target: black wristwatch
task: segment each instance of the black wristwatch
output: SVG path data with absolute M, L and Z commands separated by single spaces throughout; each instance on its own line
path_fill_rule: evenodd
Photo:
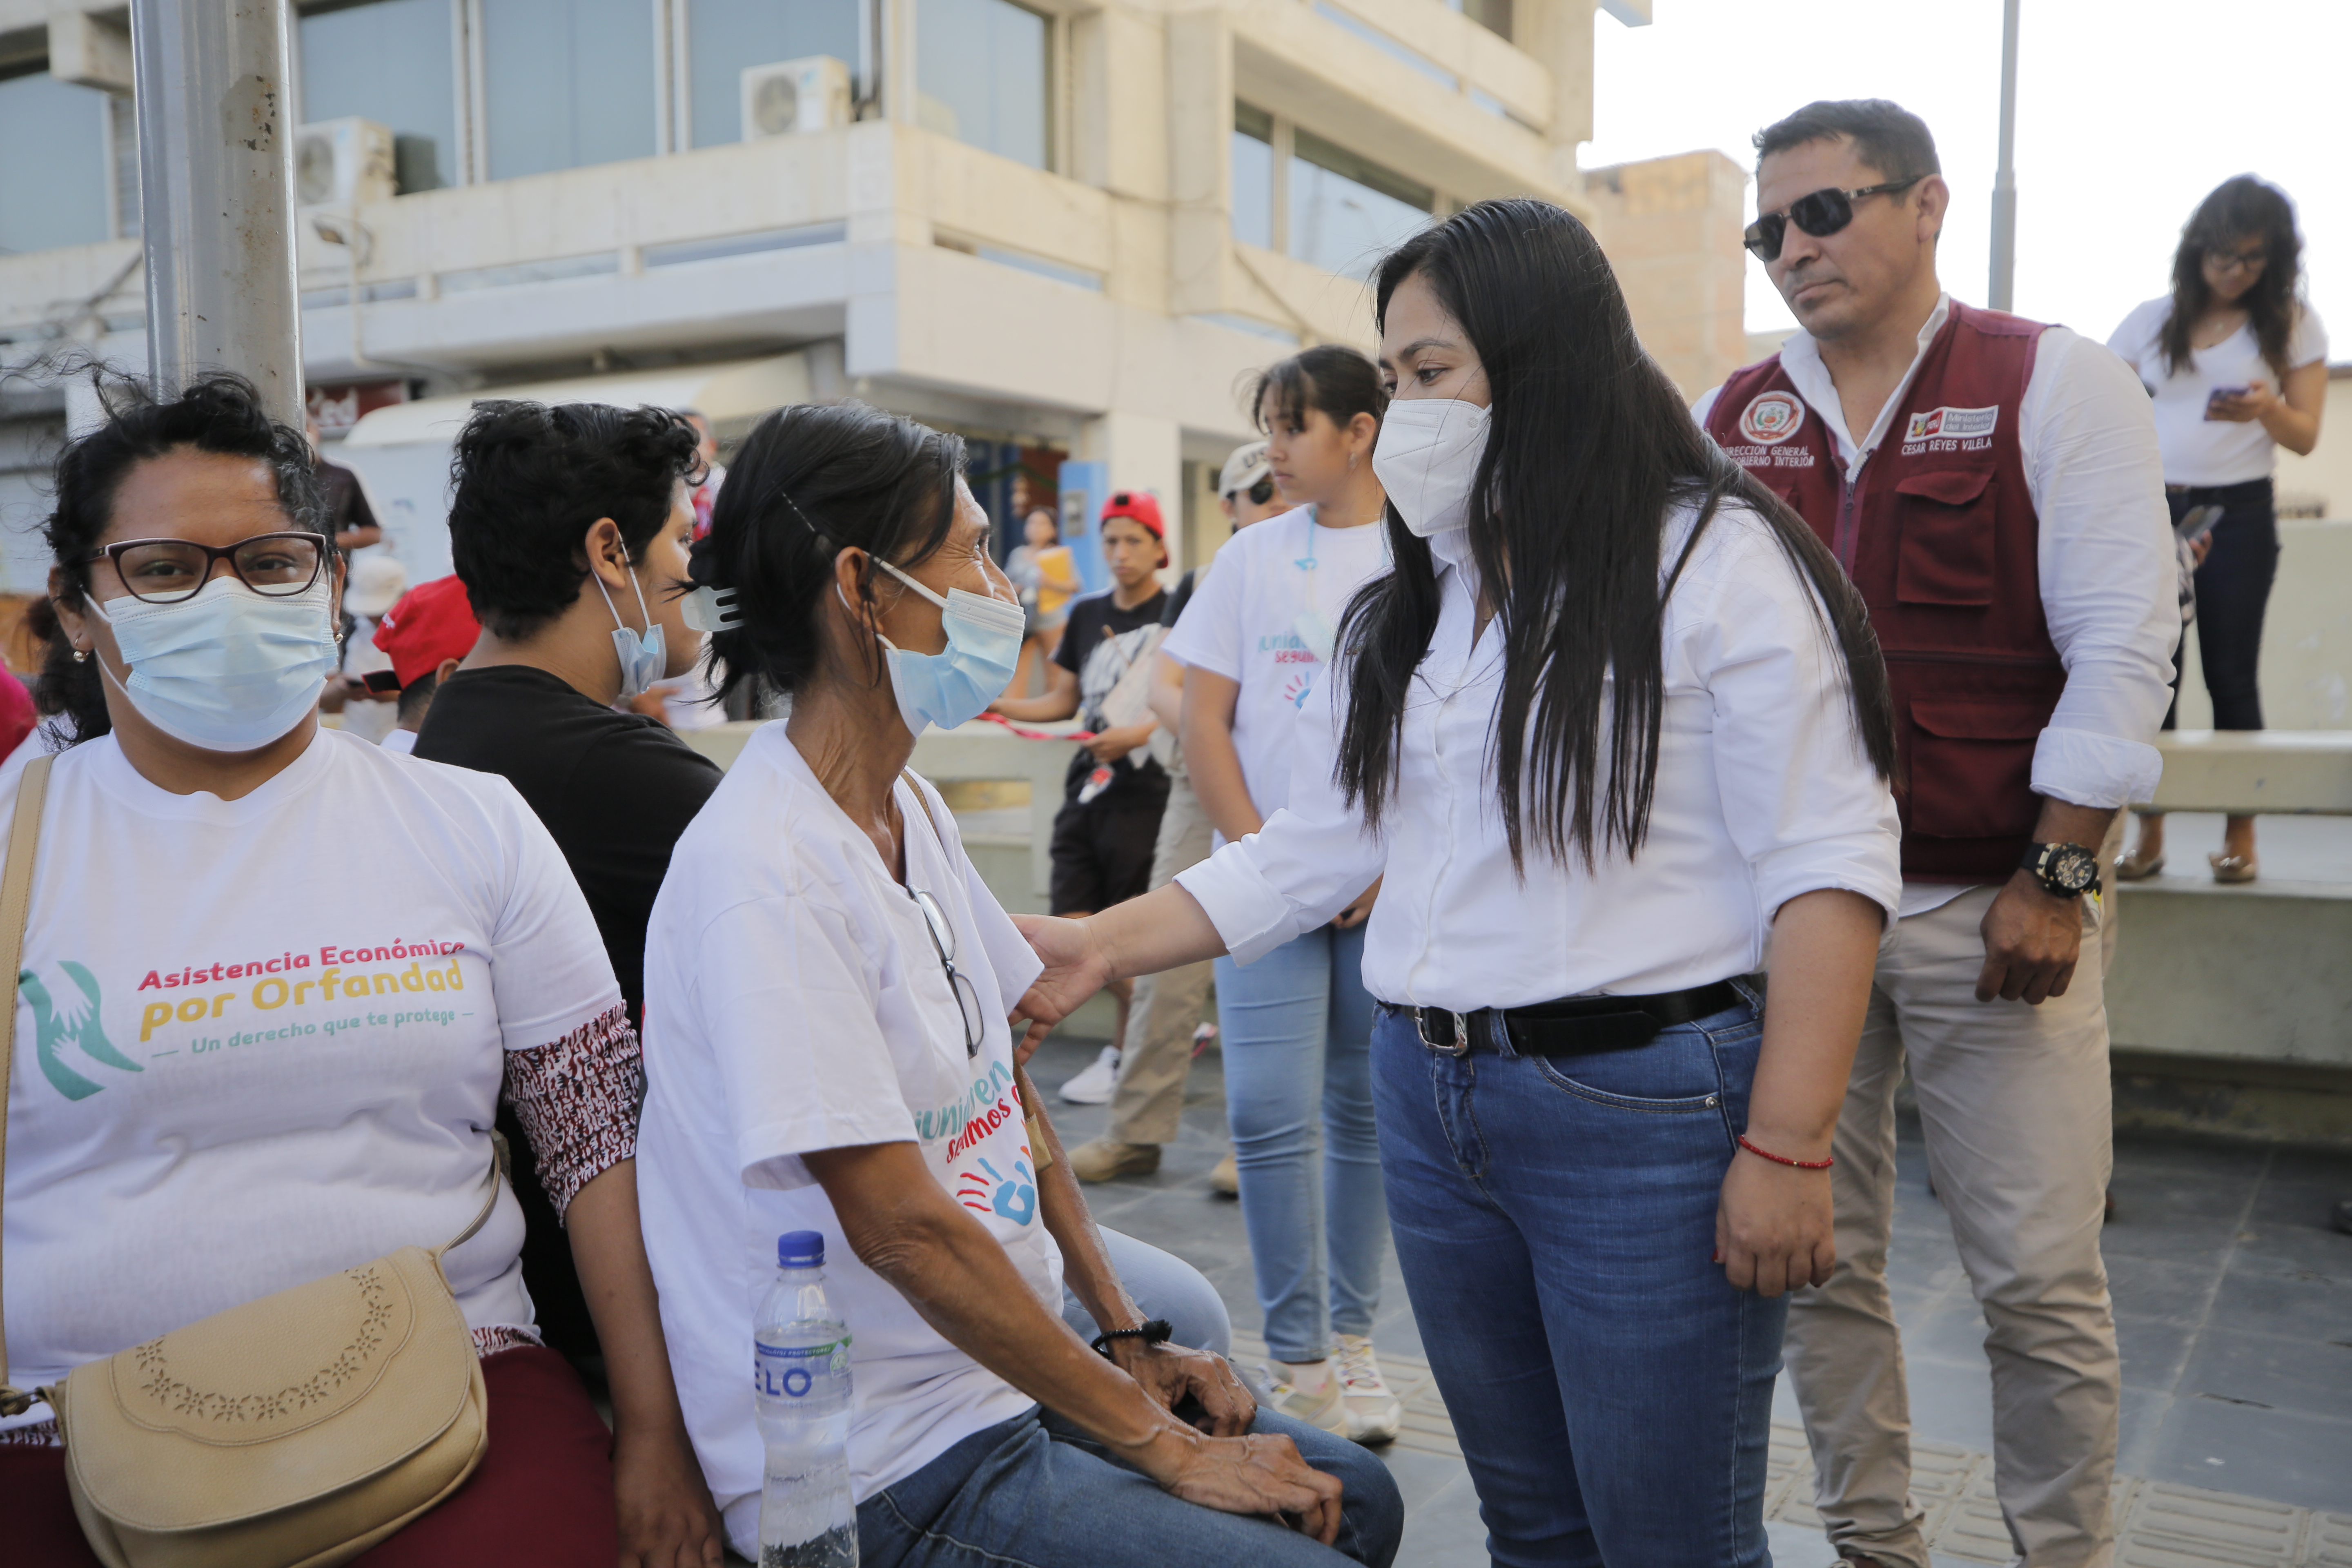
M 2102 891 L 2095 852 L 2078 844 L 2030 843 L 2020 867 L 2033 875 L 2043 889 L 2054 898 L 2069 899 Z

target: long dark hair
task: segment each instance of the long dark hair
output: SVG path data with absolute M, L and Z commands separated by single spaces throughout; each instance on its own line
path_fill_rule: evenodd
M 2211 302 L 2211 291 L 2203 276 L 2203 262 L 2210 252 L 2231 249 L 2252 238 L 2262 240 L 2266 262 L 2261 275 L 2237 303 L 2246 310 L 2263 359 L 2282 380 L 2288 372 L 2289 342 L 2298 316 L 2301 243 L 2293 204 L 2284 192 L 2249 174 L 2226 180 L 2200 203 L 2184 227 L 2172 266 L 2172 309 L 2160 339 L 2168 374 L 2176 374 L 2191 358 L 2190 331 Z
M 320 531 L 321 507 L 310 447 L 301 431 L 273 420 L 252 384 L 234 374 L 215 372 L 194 379 L 177 397 L 160 400 L 136 381 L 95 369 L 90 375 L 106 417 L 101 424 L 63 447 L 54 469 L 55 505 L 43 531 L 59 574 L 58 598 L 71 606 L 81 606 L 91 584 L 89 557 L 98 550 L 112 520 L 114 498 L 127 475 L 138 465 L 179 448 L 257 459 L 268 464 L 288 530 Z M 39 712 L 62 721 L 73 742 L 93 740 L 110 731 L 110 722 L 97 660 L 75 661 L 71 644 L 53 613 L 37 618 L 48 642 L 35 694 Z
M 1411 276 L 1423 277 L 1480 357 L 1491 391 L 1489 435 L 1469 501 L 1468 542 L 1494 607 L 1506 665 L 1489 763 L 1513 862 L 1523 867 L 1527 840 L 1555 858 L 1592 860 L 1619 846 L 1631 857 L 1644 840 L 1654 786 L 1663 703 L 1662 635 L 1670 580 L 1661 584 L 1664 521 L 1675 504 L 1699 509 L 1684 560 L 1726 500 L 1754 510 L 1813 589 L 1825 628 L 1842 649 L 1855 719 L 1870 762 L 1891 777 L 1895 745 L 1887 679 L 1862 600 L 1825 547 L 1796 514 L 1722 454 L 1690 416 L 1674 384 L 1640 346 L 1613 273 L 1589 230 L 1567 211 L 1534 199 L 1484 201 L 1413 237 L 1388 257 L 1378 273 L 1376 317 L 1383 325 L 1393 291 Z M 1440 600 L 1430 543 L 1410 532 L 1391 502 L 1385 520 L 1395 569 L 1358 594 L 1340 634 L 1351 656 L 1337 777 L 1374 826 L 1393 796 L 1406 694 L 1437 623 Z
M 816 670 L 822 653 L 820 599 L 834 589 L 835 556 L 845 546 L 864 549 L 870 558 L 858 586 L 862 599 L 873 601 L 874 558 L 908 569 L 939 550 L 950 531 L 965 452 L 962 439 L 855 401 L 834 405 L 790 406 L 764 416 L 744 442 L 714 505 L 710 531 L 692 547 L 690 570 L 696 584 L 736 591 L 741 625 L 710 635 L 709 653 L 726 671 L 723 694 L 755 678 L 780 692 L 793 692 Z M 869 644 L 869 681 L 885 678 L 878 646 Z

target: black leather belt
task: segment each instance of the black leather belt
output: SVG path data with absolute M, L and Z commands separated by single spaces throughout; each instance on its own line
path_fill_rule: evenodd
M 1399 1008 L 1415 1020 L 1420 1039 L 1428 1047 L 1459 1057 L 1475 1050 L 1500 1051 L 1498 1030 L 1507 1030 L 1510 1047 L 1517 1055 L 1551 1057 L 1633 1049 L 1648 1045 L 1662 1030 L 1726 1011 L 1747 1002 L 1748 996 L 1729 980 L 1683 991 L 1645 995 L 1605 995 L 1566 998 L 1509 1009 L 1483 1008 L 1465 1014 L 1433 1008 Z

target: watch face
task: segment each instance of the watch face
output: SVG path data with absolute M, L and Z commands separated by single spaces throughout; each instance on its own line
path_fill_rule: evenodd
M 2079 893 L 2091 885 L 2096 875 L 2095 858 L 2076 847 L 2068 847 L 2058 851 L 2051 858 L 2048 873 L 2051 880 L 2070 893 Z

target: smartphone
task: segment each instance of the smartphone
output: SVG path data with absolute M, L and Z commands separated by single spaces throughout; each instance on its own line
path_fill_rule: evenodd
M 397 695 L 402 687 L 395 673 L 389 669 L 367 671 L 362 678 L 362 683 L 368 691 L 379 695 Z
M 2209 416 L 2221 402 L 2243 395 L 2252 390 L 2250 385 L 2219 386 L 2212 389 L 2209 395 L 2207 412 Z
M 2176 526 L 2176 531 L 2181 540 L 2191 544 L 2209 534 L 2224 515 L 2225 508 L 2216 503 L 2191 508 Z

